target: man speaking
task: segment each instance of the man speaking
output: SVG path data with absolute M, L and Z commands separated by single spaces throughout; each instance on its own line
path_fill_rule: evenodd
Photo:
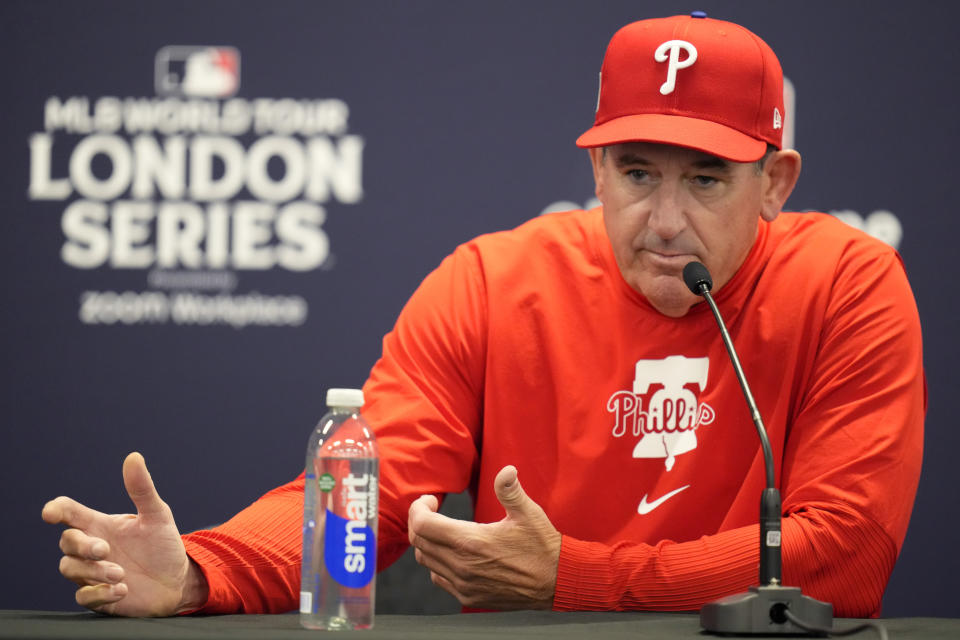
M 771 49 L 751 31 L 697 14 L 630 23 L 612 37 L 601 69 L 595 124 L 576 141 L 589 152 L 601 208 L 542 216 L 510 231 L 482 236 L 457 248 L 419 287 L 401 313 L 365 386 L 365 415 L 375 428 L 381 453 L 380 568 L 390 564 L 411 544 L 434 581 L 470 608 L 512 608 L 689 610 L 756 584 L 758 498 L 765 484 L 763 454 L 711 312 L 680 278 L 685 264 L 701 261 L 713 276 L 716 301 L 725 316 L 768 430 L 782 499 L 783 579 L 810 596 L 833 603 L 837 616 L 875 616 L 906 531 L 920 471 L 925 395 L 919 317 L 901 260 L 893 249 L 825 215 L 780 213 L 800 174 L 800 155 L 781 146 L 785 114 L 780 64 Z M 92 609 L 118 615 L 165 615 L 187 612 L 268 612 L 297 608 L 304 476 L 272 491 L 220 527 L 180 536 L 138 453 L 130 455 L 122 471 L 138 515 L 106 516 L 62 496 L 44 506 L 43 519 L 68 526 L 61 539 L 61 573 L 78 584 L 77 602 Z M 436 513 L 441 495 L 470 488 L 475 498 L 475 522 L 457 521 Z

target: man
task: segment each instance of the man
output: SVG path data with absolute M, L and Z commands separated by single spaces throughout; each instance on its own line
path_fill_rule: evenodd
M 613 37 L 604 60 L 595 125 L 577 141 L 590 152 L 600 209 L 546 215 L 511 231 L 483 236 L 460 247 L 427 277 L 403 310 L 365 387 L 365 414 L 376 430 L 381 452 L 380 567 L 388 565 L 411 543 L 433 580 L 469 607 L 688 610 L 757 583 L 758 501 L 764 482 L 763 456 L 713 318 L 679 276 L 693 259 L 705 263 L 769 431 L 783 503 L 784 581 L 834 605 L 837 616 L 874 616 L 905 534 L 919 475 L 925 402 L 919 317 L 896 251 L 820 214 L 779 214 L 801 171 L 798 153 L 780 148 L 784 114 L 780 64 L 765 43 L 744 28 L 697 14 L 628 24 Z M 93 609 L 120 615 L 166 615 L 185 612 L 280 611 L 297 607 L 303 477 L 272 491 L 219 528 L 180 536 L 138 453 L 124 462 L 124 480 L 140 515 L 105 516 L 62 496 L 44 506 L 44 520 L 69 524 L 61 539 L 61 572 L 79 585 L 77 602 Z M 475 496 L 475 523 L 437 515 L 438 495 L 470 487 Z

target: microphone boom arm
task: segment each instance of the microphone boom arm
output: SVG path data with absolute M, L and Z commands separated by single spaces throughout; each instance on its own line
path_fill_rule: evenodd
M 734 370 L 744 395 L 754 424 L 761 442 L 765 463 L 767 489 L 776 489 L 772 450 L 767 433 L 760 414 L 747 381 L 737 354 L 719 310 L 712 296 L 704 283 L 700 283 L 700 293 L 706 300 L 718 324 L 724 345 L 732 362 Z
M 698 283 L 699 292 L 706 300 L 718 324 L 723 342 L 732 363 L 761 443 L 765 463 L 766 487 L 761 497 L 760 516 L 760 585 L 778 585 L 782 583 L 781 522 L 781 503 L 779 491 L 776 486 L 772 450 L 766 430 L 735 349 L 719 310 L 705 283 Z

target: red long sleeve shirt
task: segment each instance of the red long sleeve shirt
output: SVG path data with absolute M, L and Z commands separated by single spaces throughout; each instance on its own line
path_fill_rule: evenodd
M 407 508 L 419 494 L 473 491 L 477 522 L 497 521 L 505 515 L 493 492 L 493 477 L 506 463 L 516 465 L 527 494 L 542 507 L 563 536 L 554 605 L 558 609 L 630 609 L 689 610 L 757 583 L 759 495 L 764 485 L 764 466 L 757 436 L 710 311 L 703 303 L 676 320 L 659 314 L 620 277 L 598 210 L 547 215 L 511 231 L 486 235 L 460 247 L 426 278 L 401 314 L 366 385 L 364 413 L 377 432 L 381 456 L 379 565 L 384 568 L 406 549 Z M 784 213 L 774 223 L 761 222 L 756 244 L 735 277 L 714 295 L 732 335 L 769 433 L 782 497 L 784 582 L 834 604 L 836 616 L 875 616 L 908 524 L 920 468 L 925 395 L 918 314 L 901 262 L 893 250 L 825 215 Z M 200 564 L 211 586 L 206 611 L 277 611 L 297 606 L 303 478 L 274 490 L 220 528 L 184 536 L 190 556 Z

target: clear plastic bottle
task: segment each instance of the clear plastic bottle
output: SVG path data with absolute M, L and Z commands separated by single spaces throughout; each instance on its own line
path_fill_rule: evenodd
M 338 630 L 372 628 L 374 620 L 378 501 L 378 453 L 374 434 L 360 413 L 364 395 L 359 389 L 329 389 L 327 395 L 328 413 L 322 418 L 310 437 L 307 448 L 303 540 L 302 577 L 300 600 L 300 622 L 305 628 Z

